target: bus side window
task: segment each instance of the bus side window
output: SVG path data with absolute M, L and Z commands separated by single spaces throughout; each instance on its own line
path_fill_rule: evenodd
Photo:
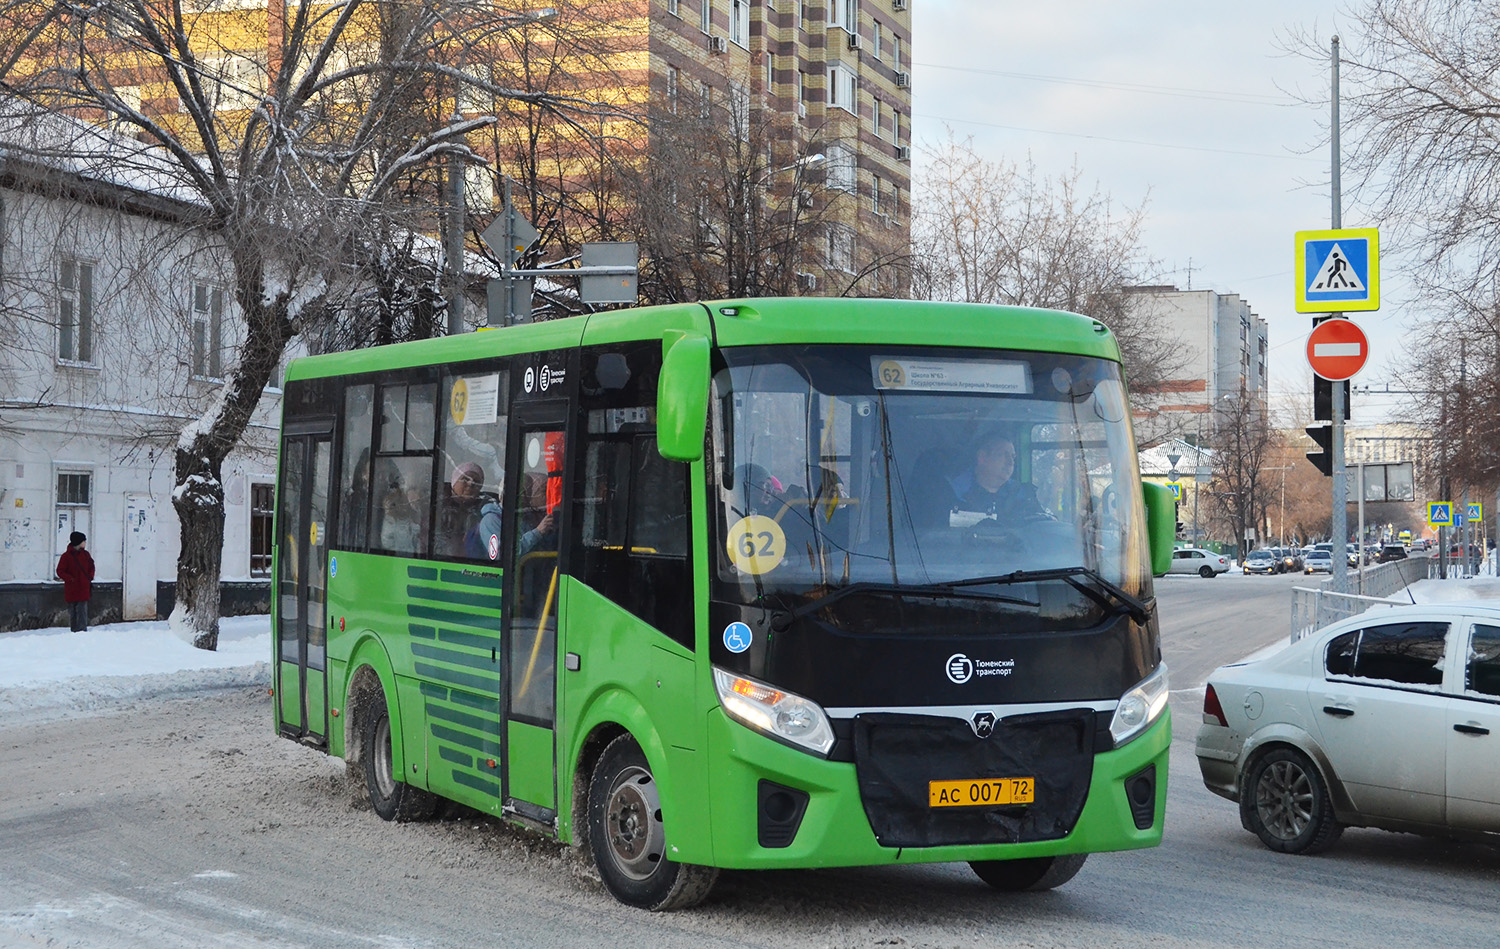
M 575 501 L 573 572 L 586 585 L 688 648 L 693 647 L 693 608 L 689 545 L 688 465 L 664 460 L 657 450 L 654 427 L 654 400 L 662 356 L 659 341 L 624 346 L 624 352 L 585 353 L 583 455 Z
M 435 385 L 382 385 L 380 392 L 381 416 L 378 438 L 379 449 L 373 470 L 371 546 L 393 554 L 419 557 L 425 554 L 430 532 L 433 491 L 433 434 L 435 426 Z
M 344 426 L 339 485 L 339 524 L 337 545 L 343 549 L 360 550 L 366 547 L 369 521 L 372 481 L 371 459 L 374 393 L 372 384 L 349 386 L 345 396 Z

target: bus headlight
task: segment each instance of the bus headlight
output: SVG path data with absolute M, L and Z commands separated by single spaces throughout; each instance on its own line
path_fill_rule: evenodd
M 1166 664 L 1162 663 L 1152 673 L 1122 696 L 1110 724 L 1110 733 L 1117 748 L 1136 738 L 1151 726 L 1161 716 L 1168 703 L 1168 673 Z
M 826 755 L 836 741 L 829 720 L 820 706 L 809 700 L 762 683 L 715 667 L 713 676 L 720 703 L 730 718 L 755 730 L 821 755 Z

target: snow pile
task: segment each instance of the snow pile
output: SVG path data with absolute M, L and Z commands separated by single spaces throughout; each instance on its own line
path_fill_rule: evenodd
M 1397 602 L 1403 601 L 1424 604 L 1451 603 L 1465 601 L 1494 601 L 1500 606 L 1500 578 L 1492 576 L 1478 576 L 1469 578 L 1425 579 L 1409 585 L 1410 597 L 1405 590 L 1387 598 Z
M 53 709 L 89 710 L 107 703 L 216 688 L 269 686 L 271 649 L 269 616 L 224 617 L 217 651 L 198 650 L 173 633 L 166 621 L 111 624 L 76 633 L 60 628 L 0 634 L 0 720 L 13 720 L 25 712 Z

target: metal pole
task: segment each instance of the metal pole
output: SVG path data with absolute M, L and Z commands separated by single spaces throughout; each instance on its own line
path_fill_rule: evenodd
M 1356 544 L 1356 560 L 1358 575 L 1358 591 L 1360 595 L 1364 595 L 1364 556 L 1365 534 L 1365 462 L 1361 460 L 1358 464 L 1358 536 Z
M 1333 382 L 1331 386 L 1332 394 L 1331 468 L 1332 480 L 1332 530 L 1335 555 L 1339 543 L 1347 543 L 1347 488 L 1344 461 L 1344 419 L 1345 411 L 1344 388 L 1342 382 Z M 1336 230 L 1342 227 L 1341 214 L 1340 142 L 1339 133 L 1339 40 L 1336 35 L 1332 41 L 1331 109 L 1331 227 Z M 1334 592 L 1347 593 L 1347 555 L 1332 557 L 1331 587 Z M 1330 318 L 1343 318 L 1343 313 L 1333 313 Z
M 446 258 L 449 280 L 448 312 L 447 331 L 450 336 L 463 332 L 464 292 L 464 225 L 465 220 L 463 158 L 455 151 L 449 155 L 448 165 L 449 191 Z M 461 121 L 461 117 L 455 114 L 452 120 L 456 122 Z
M 505 222 L 505 246 L 501 258 L 504 305 L 502 325 L 508 327 L 515 324 L 514 301 L 514 278 L 512 274 L 515 237 L 515 211 L 512 198 L 511 182 L 507 174 L 502 179 L 502 212 Z

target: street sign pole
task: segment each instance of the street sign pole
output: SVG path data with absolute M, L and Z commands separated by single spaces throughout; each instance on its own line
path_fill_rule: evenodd
M 1332 483 L 1332 531 L 1333 548 L 1331 586 L 1334 593 L 1347 593 L 1347 555 L 1341 555 L 1337 545 L 1347 544 L 1347 490 L 1344 462 L 1344 386 L 1336 382 L 1332 387 L 1331 469 Z M 1339 38 L 1332 37 L 1331 111 L 1331 229 L 1342 229 L 1341 204 L 1339 96 Z M 1342 313 L 1334 313 L 1332 318 L 1342 318 Z

